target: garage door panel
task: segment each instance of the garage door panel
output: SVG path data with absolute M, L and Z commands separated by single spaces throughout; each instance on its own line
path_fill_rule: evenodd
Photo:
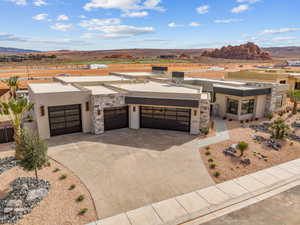
M 116 129 L 127 128 L 128 126 L 128 106 L 123 106 L 125 107 L 120 107 L 110 108 L 104 109 L 104 130 L 111 130 Z

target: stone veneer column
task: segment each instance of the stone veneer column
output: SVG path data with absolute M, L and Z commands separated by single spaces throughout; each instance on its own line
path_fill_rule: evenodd
M 205 129 L 209 128 L 210 114 L 210 101 L 208 100 L 201 100 L 199 101 L 200 107 L 199 106 L 200 110 L 200 123 L 199 127 L 200 131 L 204 129 Z

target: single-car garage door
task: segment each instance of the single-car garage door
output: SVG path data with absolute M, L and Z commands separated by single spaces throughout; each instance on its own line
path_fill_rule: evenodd
M 128 126 L 128 106 L 123 106 L 125 107 L 120 107 L 108 108 L 104 109 L 104 130 L 110 130 L 123 128 L 127 128 Z
M 141 106 L 140 111 L 140 122 L 141 128 L 163 129 L 189 132 L 190 130 L 191 109 L 175 108 L 159 107 Z
M 50 136 L 54 136 L 73 133 L 78 132 L 82 132 L 81 113 L 81 105 L 66 105 L 62 106 L 56 106 L 48 107 L 49 118 L 50 130 Z

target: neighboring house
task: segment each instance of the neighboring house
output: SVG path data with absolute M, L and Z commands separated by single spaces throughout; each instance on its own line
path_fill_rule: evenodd
M 290 90 L 300 90 L 300 71 L 298 72 L 291 71 L 279 69 L 272 69 L 268 70 L 245 70 L 234 72 L 228 72 L 225 78 L 226 80 L 246 81 L 267 82 L 284 84 L 288 84 Z
M 10 94 L 10 90 L 8 89 L 0 89 L 0 101 L 6 102 L 10 99 L 11 95 Z
M 286 65 L 287 63 L 287 66 L 300 66 L 300 61 L 287 61 Z

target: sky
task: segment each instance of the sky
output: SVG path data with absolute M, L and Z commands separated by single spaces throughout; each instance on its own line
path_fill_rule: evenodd
M 140 48 L 216 48 L 225 45 L 236 45 L 252 41 L 263 47 L 290 46 L 300 46 L 300 0 L 295 0 L 0 0 L 0 46 L 22 48 L 46 51 L 66 49 L 71 50 L 94 50 Z

